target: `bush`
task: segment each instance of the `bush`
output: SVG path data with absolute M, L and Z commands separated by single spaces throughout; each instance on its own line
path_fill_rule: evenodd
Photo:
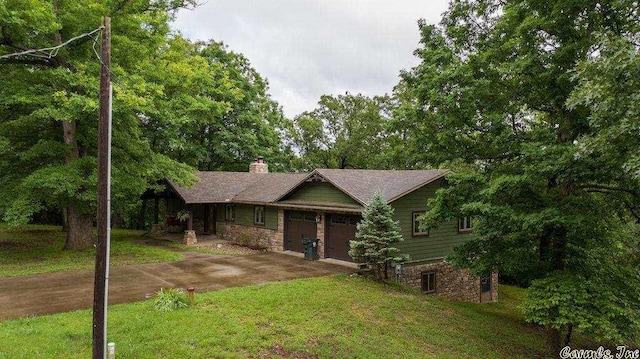
M 184 290 L 180 289 L 172 288 L 162 288 L 156 293 L 153 305 L 155 309 L 159 311 L 166 312 L 172 311 L 178 309 L 185 308 L 189 306 L 189 302 L 188 297 Z

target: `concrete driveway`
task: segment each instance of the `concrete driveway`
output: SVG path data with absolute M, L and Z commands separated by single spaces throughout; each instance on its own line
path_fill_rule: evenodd
M 111 268 L 109 284 L 109 304 L 113 304 L 139 301 L 163 287 L 173 287 L 184 288 L 192 286 L 196 288 L 196 293 L 236 286 L 241 286 L 334 274 L 355 271 L 350 268 L 325 262 L 307 261 L 295 256 L 278 253 L 265 253 L 241 256 L 218 256 L 187 252 L 184 260 L 167 263 L 121 266 Z M 0 320 L 26 316 L 47 314 L 92 308 L 94 270 L 80 270 L 9 278 L 0 278 Z

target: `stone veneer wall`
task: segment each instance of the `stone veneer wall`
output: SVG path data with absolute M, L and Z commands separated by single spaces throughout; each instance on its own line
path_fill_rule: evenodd
M 270 229 L 261 226 L 243 225 L 236 224 L 232 222 L 217 222 L 217 235 L 221 238 L 227 240 L 232 243 L 256 249 L 266 249 L 272 251 L 283 251 L 283 236 L 282 227 L 280 223 L 280 214 L 279 212 L 278 223 L 278 230 Z
M 321 216 L 321 222 L 316 224 L 317 230 L 316 237 L 318 240 L 318 245 L 317 249 L 318 257 L 321 259 L 325 258 L 325 233 L 326 217 L 326 213 L 320 212 L 316 214 Z
M 421 289 L 421 283 L 422 273 L 430 271 L 436 271 L 436 295 L 445 298 L 452 300 L 481 303 L 480 278 L 472 276 L 468 269 L 462 269 L 454 268 L 451 264 L 444 262 L 434 263 L 410 266 L 405 266 L 402 275 L 397 279 L 400 283 Z M 497 301 L 498 297 L 497 286 L 498 288 L 498 273 L 492 273 L 491 301 Z

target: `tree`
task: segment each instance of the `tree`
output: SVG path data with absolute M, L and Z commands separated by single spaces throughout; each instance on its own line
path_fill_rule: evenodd
M 245 171 L 247 164 L 258 156 L 265 156 L 273 171 L 288 169 L 293 152 L 282 143 L 285 131 L 291 127 L 290 121 L 284 117 L 280 108 L 267 94 L 268 85 L 244 56 L 228 51 L 224 45 L 215 41 L 194 43 L 180 36 L 169 39 L 167 46 L 161 49 L 155 62 L 148 64 L 154 74 L 153 85 L 162 90 L 161 96 L 155 96 L 143 124 L 144 134 L 149 139 L 152 149 L 169 157 L 202 170 L 228 170 Z
M 350 246 L 349 255 L 356 261 L 363 263 L 367 263 L 373 270 L 374 275 L 377 280 L 388 279 L 387 268 L 392 263 L 403 263 L 409 259 L 407 255 L 400 254 L 400 250 L 392 245 L 403 241 L 398 221 L 393 221 L 393 207 L 387 204 L 381 193 L 377 192 L 365 208 L 362 215 L 362 219 L 357 225 L 356 240 L 350 241 Z
M 416 157 L 429 164 L 454 168 L 458 172 L 448 177 L 448 187 L 439 191 L 424 219 L 431 227 L 442 221 L 472 215 L 478 240 L 466 243 L 452 258 L 457 264 L 471 267 L 477 274 L 496 270 L 530 286 L 525 312 L 529 320 L 548 327 L 555 347 L 570 341 L 574 329 L 599 339 L 636 340 L 640 321 L 637 225 L 640 202 L 640 177 L 638 172 L 637 99 L 639 94 L 636 41 L 640 24 L 637 5 L 629 1 L 453 1 L 438 27 L 419 22 L 423 46 L 415 52 L 422 63 L 403 75 L 399 93 L 407 117 L 416 119 Z
M 68 224 L 65 249 L 81 249 L 92 245 L 91 231 L 96 197 L 96 157 L 98 105 L 97 100 L 100 63 L 96 58 L 89 36 L 63 47 L 51 56 L 23 56 L 0 60 L 0 142 L 4 156 L 0 164 L 0 212 L 10 224 L 26 223 L 33 214 L 44 208 L 56 208 L 65 212 Z M 177 8 L 195 4 L 192 0 L 64 1 L 42 1 L 20 0 L 0 3 L 0 52 L 4 54 L 59 45 L 74 37 L 98 28 L 104 15 L 112 16 L 112 72 L 115 76 L 113 115 L 113 143 L 112 196 L 115 208 L 138 196 L 151 184 L 165 176 L 187 184 L 193 178 L 190 168 L 153 151 L 142 136 L 139 124 L 146 116 L 150 100 L 159 89 L 147 83 L 145 66 L 154 60 L 157 51 L 166 43 L 172 14 Z
M 354 95 L 347 93 L 343 95 L 334 96 L 322 95 L 317 108 L 312 111 L 303 113 L 295 117 L 292 138 L 294 147 L 298 149 L 300 156 L 297 167 L 301 169 L 310 170 L 317 168 L 338 168 L 383 169 L 391 166 L 385 156 L 388 151 L 388 140 L 387 123 L 390 117 L 388 99 L 384 97 L 369 98 L 360 94 Z

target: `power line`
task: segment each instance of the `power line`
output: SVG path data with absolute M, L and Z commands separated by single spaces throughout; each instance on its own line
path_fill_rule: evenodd
M 104 29 L 103 25 L 90 32 L 82 34 L 70 39 L 63 43 L 59 45 L 51 47 L 40 49 L 32 49 L 12 54 L 0 55 L 0 60 L 5 59 L 24 56 L 32 56 L 46 59 L 50 59 L 56 56 L 59 50 L 75 41 L 88 37 L 93 37 L 94 34 L 103 30 Z

